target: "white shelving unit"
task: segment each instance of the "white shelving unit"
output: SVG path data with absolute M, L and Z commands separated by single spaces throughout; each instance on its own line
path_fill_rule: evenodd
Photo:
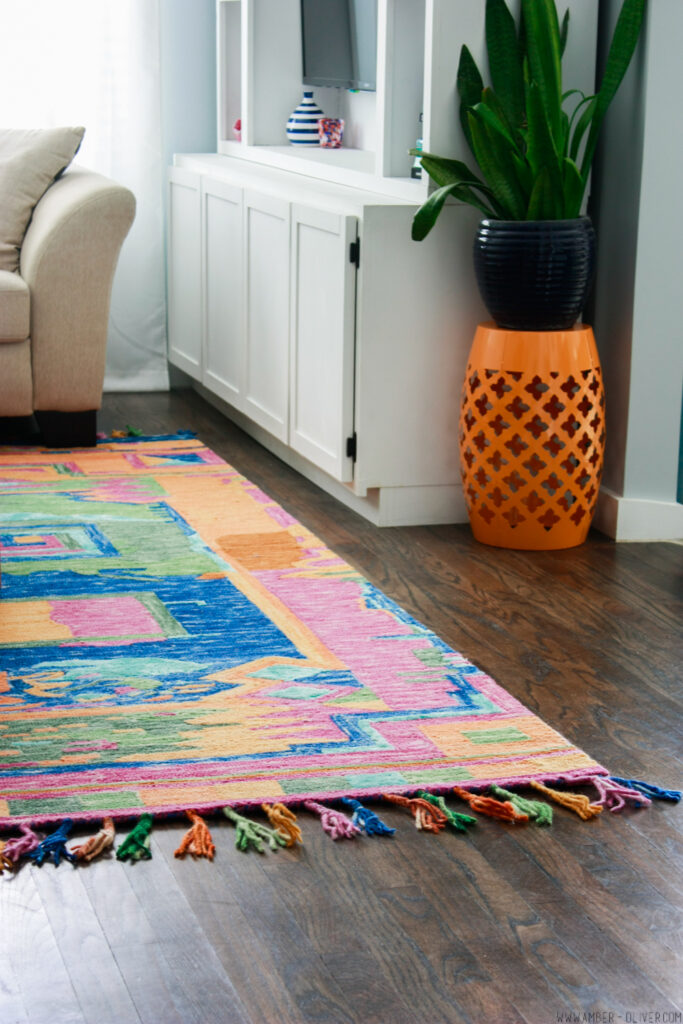
M 484 68 L 484 0 L 378 0 L 377 92 L 319 88 L 313 94 L 326 114 L 346 120 L 342 149 L 289 146 L 284 125 L 303 94 L 300 0 L 217 0 L 218 136 L 215 154 L 177 154 L 169 174 L 169 360 L 192 378 L 200 392 L 285 461 L 378 525 L 466 521 L 457 454 L 457 427 L 461 384 L 474 327 L 486 317 L 474 280 L 470 250 L 479 215 L 472 209 L 449 204 L 429 238 L 418 245 L 410 240 L 410 227 L 416 206 L 428 196 L 429 180 L 409 177 L 420 114 L 424 150 L 468 159 L 459 124 L 455 79 L 462 42 Z M 597 21 L 595 0 L 569 0 L 572 20 L 566 63 L 572 83 L 592 92 Z M 240 118 L 241 140 L 235 139 L 232 126 Z

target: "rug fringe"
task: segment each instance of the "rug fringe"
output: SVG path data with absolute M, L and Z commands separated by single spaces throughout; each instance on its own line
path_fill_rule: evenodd
M 153 822 L 153 816 L 145 812 L 133 829 L 116 850 L 116 859 L 121 860 L 128 860 L 135 861 L 152 858 L 151 847 L 151 833 Z
M 468 827 L 477 824 L 477 819 L 469 815 L 453 811 L 447 806 L 443 797 L 423 791 L 419 791 L 418 796 L 439 808 L 446 817 L 449 824 L 458 831 L 463 832 L 467 832 Z
M 215 853 L 215 848 L 210 831 L 205 821 L 196 811 L 189 810 L 185 813 L 192 823 L 191 827 L 185 834 L 174 854 L 178 858 L 184 858 L 188 852 L 195 858 L 202 857 L 212 861 Z
M 555 802 L 571 810 L 585 821 L 590 820 L 602 813 L 602 805 L 591 803 L 588 795 L 559 791 L 548 787 L 541 783 L 532 780 L 529 785 L 536 789 Z
M 469 804 L 472 810 L 497 819 L 515 824 L 528 822 L 528 815 L 518 812 L 510 801 L 501 802 L 493 798 L 469 792 L 461 787 L 456 786 L 452 789 L 456 795 Z
M 663 800 L 671 802 L 679 802 L 683 795 L 680 791 L 663 789 L 655 785 L 638 780 L 621 778 L 622 777 L 610 776 L 611 781 L 642 793 L 649 798 Z
M 342 798 L 342 802 L 353 809 L 352 819 L 352 823 L 368 836 L 390 836 L 395 834 L 396 829 L 388 826 L 381 820 L 375 812 L 361 804 L 358 800 L 351 798 Z
M 491 785 L 491 791 L 495 797 L 505 801 L 509 801 L 518 812 L 526 816 L 540 826 L 551 826 L 553 819 L 553 812 L 550 805 L 542 801 L 528 799 L 496 785 Z
M 296 816 L 288 807 L 281 803 L 268 804 L 264 803 L 261 808 L 267 816 L 272 826 L 281 834 L 285 841 L 286 847 L 292 847 L 298 843 L 303 844 L 301 828 L 298 826 Z
M 247 853 L 251 847 L 259 853 L 264 853 L 263 842 L 267 842 L 270 849 L 275 852 L 281 847 L 287 845 L 287 839 L 278 829 L 274 829 L 245 817 L 227 806 L 222 809 L 225 816 L 236 825 L 236 837 L 235 844 L 238 849 Z
M 445 829 L 448 822 L 447 815 L 439 807 L 420 797 L 410 798 L 394 794 L 386 794 L 384 799 L 410 812 L 415 820 L 415 826 L 418 830 L 433 833 L 438 833 Z
M 337 810 L 323 806 L 315 801 L 304 801 L 303 806 L 320 817 L 323 830 L 334 840 L 341 838 L 352 839 L 361 834 L 361 829 L 347 816 Z
M 573 812 L 585 821 L 598 817 L 605 808 L 615 813 L 629 806 L 641 808 L 649 805 L 653 799 L 679 803 L 682 793 L 639 780 L 589 773 L 556 780 L 551 788 L 546 781 L 514 779 L 515 787 L 529 786 L 548 799 Z M 54 832 L 42 838 L 33 828 L 42 821 L 18 823 L 19 835 L 0 841 L 0 872 L 16 870 L 23 860 L 40 866 L 49 858 L 58 866 L 64 858 L 75 865 L 84 865 L 114 845 L 115 836 L 114 821 L 116 811 L 104 818 L 100 831 L 67 848 L 66 842 L 73 825 L 72 819 L 65 819 Z M 270 827 L 246 817 L 229 806 L 203 808 L 203 814 L 222 812 L 236 827 L 235 845 L 242 851 L 253 849 L 263 854 L 265 843 L 273 851 L 303 843 L 302 831 L 290 806 L 281 802 L 260 804 L 270 823 Z M 447 790 L 467 803 L 472 810 L 501 821 L 517 824 L 533 821 L 539 825 L 551 825 L 554 813 L 548 803 L 532 799 L 494 784 L 488 785 L 489 795 L 483 793 L 486 783 L 475 789 L 456 786 Z M 352 810 L 352 816 L 313 800 L 292 800 L 319 818 L 323 829 L 332 839 L 395 835 L 396 830 L 385 823 L 374 811 L 353 797 L 338 797 L 340 801 Z M 384 793 L 382 799 L 411 813 L 419 830 L 438 834 L 449 825 L 463 833 L 478 821 L 475 817 L 449 809 L 443 795 L 414 789 L 410 795 Z M 181 858 L 188 854 L 213 860 L 216 849 L 208 825 L 197 810 L 184 811 L 192 823 L 174 855 Z M 150 859 L 153 813 L 145 812 L 116 850 L 116 857 L 119 861 Z M 599 798 L 592 803 L 587 795 L 553 787 L 571 783 L 596 787 Z
M 105 817 L 101 828 L 97 833 L 89 837 L 77 845 L 71 847 L 71 851 L 75 856 L 77 861 L 84 861 L 88 863 L 107 849 L 113 846 L 115 835 L 115 829 L 112 817 Z
M 73 820 L 66 818 L 54 832 L 44 838 L 25 855 L 38 866 L 42 866 L 45 860 L 51 858 L 55 866 L 59 866 L 62 858 L 74 863 L 76 859 L 75 855 L 65 845 L 73 825 Z

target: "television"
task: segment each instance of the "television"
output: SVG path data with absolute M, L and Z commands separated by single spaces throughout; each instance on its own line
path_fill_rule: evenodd
M 302 49 L 303 53 L 303 85 L 328 86 L 367 91 L 376 91 L 377 0 L 301 0 Z

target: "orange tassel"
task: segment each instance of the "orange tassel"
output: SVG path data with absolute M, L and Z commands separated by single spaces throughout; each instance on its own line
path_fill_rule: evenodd
M 264 803 L 261 808 L 267 816 L 271 825 L 284 837 L 286 847 L 292 847 L 298 842 L 303 844 L 301 828 L 296 823 L 296 815 L 287 807 L 281 803 L 269 804 Z
M 103 827 L 94 835 L 89 837 L 81 843 L 71 848 L 71 852 L 76 856 L 77 861 L 84 861 L 89 862 L 114 843 L 115 831 L 113 820 L 110 816 L 103 819 Z
M 14 869 L 16 865 L 12 860 L 4 855 L 3 851 L 5 847 L 5 841 L 0 841 L 0 876 L 6 870 L 10 871 Z
M 524 823 L 529 821 L 528 815 L 519 813 L 510 801 L 502 802 L 490 797 L 483 796 L 468 792 L 460 787 L 454 787 L 453 792 L 470 805 L 473 810 L 496 819 L 513 823 Z
M 566 807 L 574 812 L 584 820 L 589 820 L 595 817 L 601 813 L 603 809 L 602 805 L 591 803 L 587 795 L 583 794 L 569 793 L 561 792 L 550 788 L 536 781 L 531 781 L 530 785 L 559 804 Z
M 441 809 L 422 798 L 407 798 L 399 795 L 385 794 L 383 798 L 410 811 L 415 819 L 415 827 L 420 830 L 437 833 L 445 829 L 448 819 Z
M 210 860 L 214 859 L 215 848 L 210 831 L 204 820 L 196 811 L 190 810 L 185 812 L 193 824 L 184 836 L 174 856 L 183 859 L 188 852 L 194 857 L 205 857 Z

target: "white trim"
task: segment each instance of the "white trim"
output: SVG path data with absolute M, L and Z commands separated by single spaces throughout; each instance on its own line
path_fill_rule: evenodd
M 119 376 L 115 374 L 106 374 L 104 379 L 103 392 L 109 393 L 120 392 L 169 391 L 169 374 L 165 363 L 162 369 L 150 368 L 137 371 L 134 375 L 130 374 Z
M 636 499 L 618 495 L 603 486 L 600 491 L 593 526 L 616 541 L 669 541 L 683 539 L 683 505 L 672 501 L 668 502 L 645 499 Z
M 374 525 L 381 526 L 434 525 L 468 521 L 461 485 L 369 488 L 364 497 L 353 492 L 351 484 L 344 484 L 332 478 L 244 414 L 238 411 L 198 382 L 192 382 L 193 389 L 215 408 L 289 466 Z

